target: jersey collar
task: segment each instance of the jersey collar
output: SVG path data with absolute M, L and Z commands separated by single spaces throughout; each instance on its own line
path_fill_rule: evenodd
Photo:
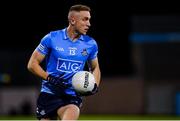
M 65 39 L 65 40 L 69 39 L 68 35 L 67 34 L 67 28 L 66 28 L 64 29 L 63 30 L 63 39 Z M 80 40 L 84 41 L 82 40 L 84 40 L 84 36 L 82 34 L 79 39 Z

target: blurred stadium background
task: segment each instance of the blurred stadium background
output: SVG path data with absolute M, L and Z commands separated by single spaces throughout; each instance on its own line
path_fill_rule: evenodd
M 99 94 L 85 98 L 81 113 L 82 113 L 81 119 L 157 119 L 178 119 L 180 114 L 180 26 L 180 16 L 178 7 L 172 7 L 152 6 L 135 4 L 127 6 L 127 9 L 123 8 L 124 3 L 120 4 L 116 2 L 103 1 L 103 4 L 94 0 L 84 0 L 78 1 L 74 0 L 60 1 L 46 1 L 41 2 L 29 1 L 14 1 L 8 2 L 3 1 L 0 5 L 1 21 L 0 69 L 0 119 L 35 119 L 35 115 L 36 99 L 39 93 L 40 87 L 40 79 L 34 76 L 26 70 L 26 66 L 31 53 L 38 44 L 41 38 L 50 31 L 60 29 L 67 26 L 67 13 L 70 6 L 76 3 L 88 4 L 92 10 L 92 18 L 91 22 L 92 26 L 88 34 L 94 37 L 99 45 L 99 58 L 102 75 L 102 81 Z

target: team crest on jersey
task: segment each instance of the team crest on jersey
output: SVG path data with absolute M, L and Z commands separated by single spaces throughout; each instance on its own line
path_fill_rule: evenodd
M 87 56 L 88 54 L 87 49 L 82 49 L 84 50 L 80 53 L 84 56 Z

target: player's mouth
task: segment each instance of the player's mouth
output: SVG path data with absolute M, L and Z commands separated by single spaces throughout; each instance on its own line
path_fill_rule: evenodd
M 88 28 L 87 28 L 83 30 L 87 31 L 86 32 L 90 29 Z

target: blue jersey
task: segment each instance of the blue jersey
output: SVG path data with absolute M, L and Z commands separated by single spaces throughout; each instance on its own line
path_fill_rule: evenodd
M 37 47 L 36 50 L 42 54 L 46 56 L 46 71 L 50 74 L 57 76 L 61 75 L 61 78 L 65 79 L 67 82 L 71 84 L 72 80 L 72 76 L 77 72 L 83 70 L 84 67 L 87 60 L 92 60 L 96 58 L 97 57 L 98 49 L 96 41 L 92 38 L 86 35 L 81 35 L 79 39 L 73 42 L 68 36 L 67 33 L 67 28 L 57 31 L 53 31 L 49 33 L 45 36 L 43 37 L 40 43 Z M 53 94 L 61 94 L 62 90 L 52 85 L 47 81 L 42 79 L 42 83 L 41 92 L 45 92 Z M 73 87 L 71 87 L 62 91 L 65 93 L 71 95 L 75 95 L 75 91 L 74 91 Z

